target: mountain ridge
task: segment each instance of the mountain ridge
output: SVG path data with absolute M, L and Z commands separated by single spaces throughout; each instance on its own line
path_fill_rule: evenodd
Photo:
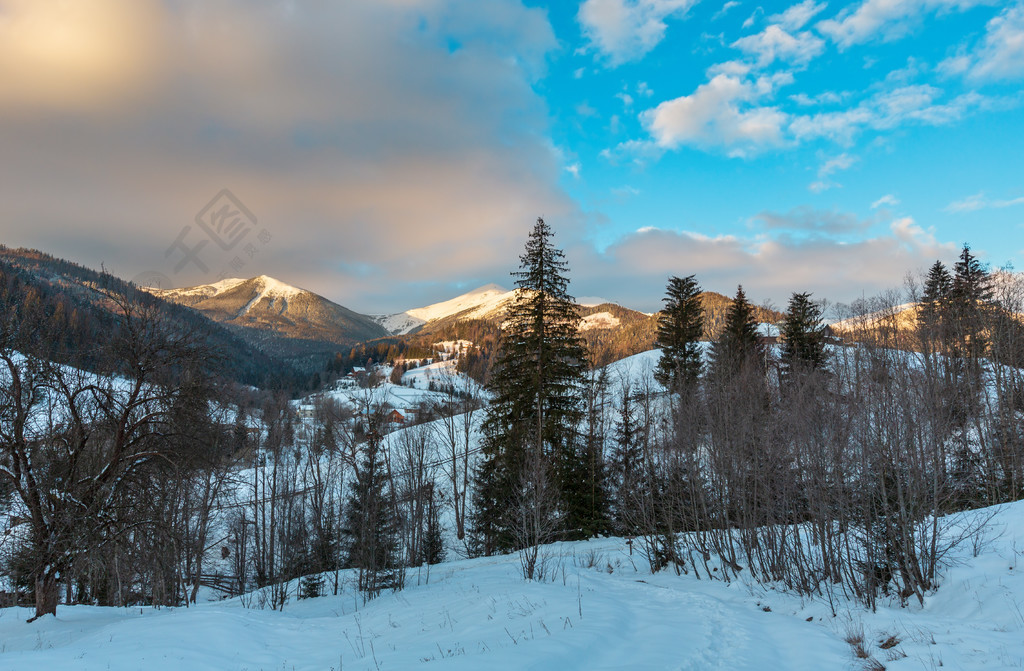
M 331 301 L 311 291 L 291 285 L 266 275 L 260 275 L 249 279 L 231 278 L 209 284 L 177 289 L 148 288 L 149 293 L 161 298 L 190 308 L 230 328 L 254 344 L 274 354 L 296 361 L 302 368 L 311 370 L 321 367 L 326 359 L 341 348 L 351 347 L 357 343 L 389 335 L 386 330 L 370 318 Z

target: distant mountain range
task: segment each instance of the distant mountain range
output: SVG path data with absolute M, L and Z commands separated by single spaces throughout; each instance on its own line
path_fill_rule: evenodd
M 487 284 L 448 300 L 394 314 L 370 316 L 357 313 L 310 291 L 293 286 L 267 276 L 249 279 L 229 279 L 210 284 L 180 289 L 146 289 L 152 294 L 165 300 L 189 307 L 226 326 L 254 345 L 305 370 L 314 372 L 322 367 L 325 358 L 364 342 L 399 339 L 450 338 L 459 331 L 459 325 L 471 322 L 490 324 L 490 329 L 499 326 L 517 293 L 495 284 Z M 657 329 L 657 314 L 648 314 L 608 302 L 580 306 L 581 331 L 597 362 L 604 364 L 653 347 Z M 712 292 L 705 292 L 702 296 L 708 323 L 706 337 L 713 337 L 721 327 L 731 298 Z M 782 313 L 755 307 L 758 321 L 776 322 L 782 318 Z
M 211 343 L 223 350 L 237 380 L 256 385 L 272 384 L 272 379 L 296 381 L 324 370 L 326 362 L 362 343 L 416 339 L 420 345 L 434 337 L 442 340 L 472 324 L 494 335 L 517 292 L 492 283 L 447 300 L 389 315 L 368 316 L 349 309 L 312 292 L 264 275 L 247 279 L 237 278 L 181 289 L 140 288 L 164 307 L 169 317 L 208 334 Z M 67 301 L 70 309 L 90 322 L 75 338 L 85 338 L 85 333 L 99 330 L 108 319 L 93 287 L 105 282 L 127 287 L 127 282 L 36 251 L 0 247 L 0 273 L 20 278 L 20 291 L 36 290 L 55 302 Z M 608 302 L 591 304 L 601 299 L 589 299 L 580 308 L 581 332 L 599 365 L 654 347 L 658 314 L 648 314 Z M 702 295 L 708 322 L 706 337 L 712 337 L 720 328 L 731 298 L 708 291 Z M 777 323 L 783 316 L 777 312 L 756 307 L 757 320 Z
M 389 331 L 369 317 L 350 310 L 310 291 L 292 286 L 268 276 L 262 275 L 248 279 L 227 279 L 211 284 L 179 289 L 146 289 L 152 294 L 164 300 L 189 307 L 211 319 L 227 326 L 254 344 L 273 354 L 290 360 L 304 369 L 315 370 L 322 368 L 324 359 L 340 349 L 348 348 L 360 342 L 390 335 Z
M 0 294 L 7 319 L 23 319 L 29 310 L 50 320 L 53 326 L 49 336 L 37 340 L 26 353 L 102 372 L 96 367 L 110 364 L 93 360 L 94 345 L 99 339 L 108 338 L 119 322 L 103 292 L 109 290 L 129 294 L 137 289 L 126 281 L 31 249 L 12 249 L 0 246 Z M 288 362 L 255 347 L 239 334 L 196 311 L 141 292 L 137 298 L 157 308 L 162 319 L 201 337 L 219 359 L 218 367 L 225 377 L 252 386 L 293 388 L 307 377 Z
M 416 332 L 429 323 L 447 319 L 485 319 L 503 313 L 508 304 L 514 299 L 515 293 L 495 284 L 488 284 L 449 300 L 395 314 L 374 317 L 375 321 L 394 335 L 402 335 Z

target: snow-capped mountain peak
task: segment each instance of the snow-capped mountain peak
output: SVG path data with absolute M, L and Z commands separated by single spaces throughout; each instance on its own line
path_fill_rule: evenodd
M 230 278 L 210 284 L 187 288 L 166 290 L 148 289 L 152 295 L 193 308 L 214 320 L 247 329 L 254 329 L 261 334 L 252 336 L 263 342 L 267 331 L 298 340 L 346 345 L 382 336 L 387 333 L 368 317 L 354 312 L 310 291 L 288 284 L 267 275 L 262 275 L 248 279 Z M 303 344 L 296 344 L 295 349 L 302 349 Z
M 482 286 L 449 300 L 395 314 L 377 317 L 377 321 L 386 329 L 397 335 L 406 334 L 427 323 L 458 314 L 467 319 L 478 318 L 492 313 L 496 310 L 502 308 L 511 300 L 515 293 L 493 283 Z

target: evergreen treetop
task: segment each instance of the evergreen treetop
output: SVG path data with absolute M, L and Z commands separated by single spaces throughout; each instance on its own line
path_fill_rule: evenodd
M 797 369 L 821 369 L 825 362 L 825 345 L 821 306 L 813 301 L 810 293 L 794 293 L 791 297 L 787 308 L 787 312 L 781 328 L 781 335 L 783 340 L 781 356 L 783 371 L 788 374 Z
M 655 378 L 669 389 L 684 383 L 694 383 L 702 372 L 702 350 L 699 342 L 704 330 L 704 311 L 700 297 L 701 289 L 693 274 L 684 278 L 670 276 L 664 300 L 665 306 L 659 316 L 656 346 L 662 348 L 662 354 L 655 372 Z
M 949 271 L 941 261 L 936 260 L 929 270 L 925 281 L 918 319 L 919 325 L 929 329 L 934 329 L 938 327 L 948 306 L 949 299 L 952 291 L 953 279 Z
M 766 351 L 758 333 L 753 307 L 747 299 L 741 284 L 726 314 L 726 323 L 722 332 L 712 346 L 711 356 L 714 369 L 718 372 L 734 372 L 750 362 L 762 363 Z
M 957 262 L 954 267 L 954 275 L 949 293 L 954 301 L 963 305 L 971 305 L 975 306 L 992 301 L 993 291 L 990 275 L 977 258 L 971 253 L 969 245 L 965 244 Z

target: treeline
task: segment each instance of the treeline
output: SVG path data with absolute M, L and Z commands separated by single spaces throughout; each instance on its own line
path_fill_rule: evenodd
M 349 373 L 354 367 L 365 367 L 375 364 L 390 364 L 402 359 L 425 359 L 433 357 L 434 353 L 430 344 L 425 345 L 402 336 L 377 339 L 358 344 L 344 353 L 337 352 L 327 368 L 330 373 L 341 374 Z
M 923 295 L 910 285 L 908 298 L 922 303 L 915 323 L 908 330 L 896 298 L 865 306 L 871 313 L 848 321 L 854 345 L 826 348 L 820 307 L 806 294 L 793 294 L 782 324 L 782 345 L 778 356 L 760 346 L 753 332 L 753 319 L 739 293 L 730 308 L 725 330 L 712 347 L 706 369 L 689 336 L 676 339 L 687 317 L 701 314 L 687 292 L 663 313 L 660 340 L 665 348 L 658 374 L 672 392 L 662 414 L 652 413 L 650 393 L 643 387 L 619 400 L 619 432 L 612 462 L 633 465 L 615 469 L 614 485 L 628 495 L 615 511 L 620 532 L 639 535 L 653 568 L 669 565 L 710 577 L 734 575 L 744 568 L 763 582 L 781 582 L 798 592 L 833 598 L 838 592 L 873 606 L 881 594 L 920 598 L 937 584 L 939 566 L 952 546 L 976 533 L 985 520 L 950 529 L 943 514 L 1024 498 L 1024 433 L 1022 427 L 1024 373 L 1012 363 L 1022 344 L 1020 324 L 1024 284 L 1007 280 L 997 289 L 966 246 L 952 274 L 937 263 L 926 281 Z M 659 417 L 661 427 L 642 420 L 639 431 L 633 415 Z
M 856 344 L 829 347 L 820 306 L 806 293 L 794 293 L 781 320 L 782 344 L 776 351 L 757 334 L 758 313 L 739 288 L 710 347 L 700 342 L 708 331 L 708 317 L 696 277 L 670 278 L 664 309 L 659 316 L 657 342 L 663 352 L 654 378 L 623 379 L 609 391 L 609 381 L 584 374 L 582 342 L 571 335 L 576 321 L 564 292 L 566 267 L 559 251 L 550 247 L 550 230 L 539 221 L 524 253 L 519 285 L 546 298 L 520 301 L 511 307 L 510 327 L 502 332 L 484 429 L 483 460 L 476 474 L 473 538 L 480 553 L 519 550 L 527 579 L 544 570 L 541 543 L 611 531 L 638 539 L 653 571 L 666 567 L 727 580 L 745 571 L 762 581 L 833 600 L 840 595 L 874 606 L 880 595 L 919 599 L 936 586 L 942 562 L 954 545 L 976 535 L 985 519 L 951 528 L 944 514 L 1024 498 L 1024 372 L 1009 364 L 1020 362 L 1023 285 L 1004 277 L 997 288 L 966 246 L 952 273 L 936 266 L 924 285 L 921 314 L 911 330 L 901 327 L 897 302 L 870 305 L 872 314 L 854 323 Z

